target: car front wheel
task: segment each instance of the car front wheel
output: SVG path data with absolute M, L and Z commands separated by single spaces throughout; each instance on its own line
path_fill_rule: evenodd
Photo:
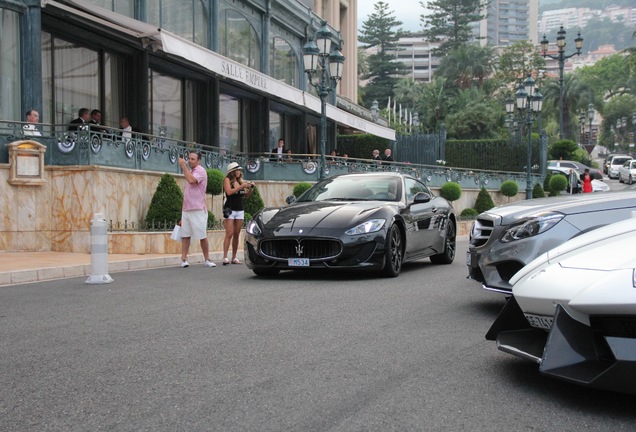
M 439 254 L 433 255 L 429 258 L 433 264 L 451 264 L 454 260 L 456 248 L 456 231 L 455 226 L 453 222 L 449 220 L 447 223 L 445 240 L 444 241 L 444 250 Z
M 383 270 L 383 274 L 388 277 L 394 277 L 398 276 L 402 268 L 403 254 L 403 244 L 401 232 L 398 226 L 394 224 L 389 229 L 386 240 L 385 255 L 385 265 Z

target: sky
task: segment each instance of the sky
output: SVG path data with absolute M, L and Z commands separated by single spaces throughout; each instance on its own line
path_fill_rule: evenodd
M 414 32 L 422 30 L 420 19 L 420 15 L 424 13 L 425 9 L 420 5 L 419 0 L 383 0 L 388 6 L 388 10 L 395 18 L 403 23 L 401 27 L 405 30 Z M 369 15 L 375 12 L 374 5 L 380 0 L 358 0 L 358 26 L 360 27 L 363 22 L 367 20 Z

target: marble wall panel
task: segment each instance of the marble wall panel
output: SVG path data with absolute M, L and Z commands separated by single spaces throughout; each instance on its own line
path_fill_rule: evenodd
M 40 186 L 11 186 L 7 181 L 9 177 L 8 163 L 0 166 L 0 193 L 5 199 L 6 205 L 0 207 L 0 250 L 46 250 L 72 252 L 90 252 L 90 223 L 96 213 L 103 213 L 107 221 L 137 223 L 144 218 L 162 175 L 157 173 L 106 167 L 86 166 L 58 167 L 47 166 L 44 173 L 47 184 Z M 109 233 L 109 253 L 180 253 L 181 243 L 170 239 L 167 232 L 126 234 Z M 278 182 L 264 181 L 257 184 L 261 196 L 266 206 L 284 206 L 286 197 L 291 195 L 296 182 Z M 462 190 L 461 198 L 453 203 L 458 215 L 463 208 L 474 206 L 479 189 Z M 222 220 L 223 195 L 207 197 L 208 206 L 218 220 Z M 208 233 L 211 251 L 222 251 L 223 231 Z M 496 205 L 508 202 L 507 198 L 496 192 L 490 192 Z M 185 184 L 184 177 L 175 174 L 176 182 L 182 190 Z M 199 242 L 192 242 L 191 253 L 200 252 Z M 523 199 L 525 191 L 521 191 L 512 201 Z

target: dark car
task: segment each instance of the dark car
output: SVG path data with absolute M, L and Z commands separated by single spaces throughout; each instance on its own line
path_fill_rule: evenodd
M 582 172 L 586 169 L 588 169 L 592 178 L 598 180 L 603 180 L 603 172 L 598 169 L 589 167 L 581 162 L 568 160 L 549 160 L 548 163 L 548 169 L 553 167 L 568 168 L 572 168 Z
M 335 269 L 378 271 L 389 277 L 395 277 L 400 273 L 403 263 L 429 257 L 433 263 L 450 264 L 454 260 L 456 245 L 456 217 L 452 205 L 444 198 L 435 196 L 421 181 L 411 176 L 390 172 L 374 173 L 345 174 L 328 178 L 319 182 L 285 207 L 263 209 L 255 215 L 246 228 L 245 241 L 245 263 L 255 274 L 265 276 L 278 274 L 280 270 Z
M 636 211 L 636 190 L 599 193 L 566 195 L 522 201 L 497 207 L 482 213 L 478 216 L 471 230 L 467 262 L 469 278 L 481 282 L 484 289 L 507 294 L 511 293 L 510 279 L 523 267 L 541 254 L 580 234 L 614 222 L 630 218 L 632 211 Z

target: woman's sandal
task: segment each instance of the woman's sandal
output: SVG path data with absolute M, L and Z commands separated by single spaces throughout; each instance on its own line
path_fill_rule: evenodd
M 223 264 L 224 266 L 230 264 L 229 260 L 227 259 L 229 258 L 224 258 L 223 260 Z
M 235 258 L 232 262 L 232 264 L 242 264 L 240 260 L 237 258 Z

